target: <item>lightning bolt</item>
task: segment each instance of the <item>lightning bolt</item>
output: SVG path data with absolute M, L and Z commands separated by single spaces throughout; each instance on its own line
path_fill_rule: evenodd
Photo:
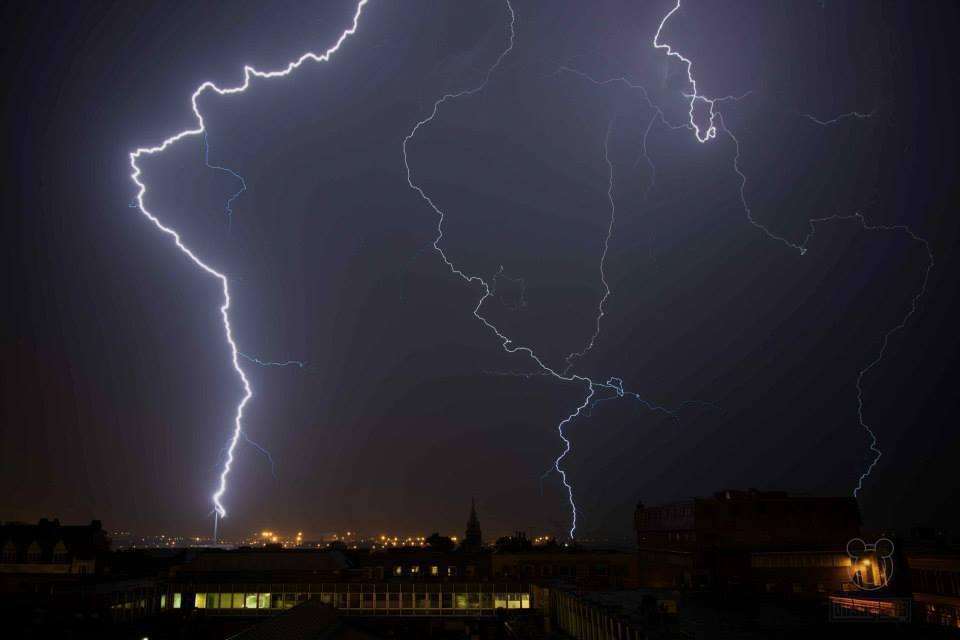
M 860 476 L 852 494 L 856 497 L 882 456 L 877 435 L 864 419 L 863 378 L 882 361 L 891 337 L 904 328 L 918 308 L 920 298 L 925 294 L 930 273 L 936 261 L 929 242 L 905 225 L 882 226 L 869 224 L 861 213 L 844 216 L 839 215 L 809 220 L 811 230 L 801 243 L 796 242 L 774 232 L 755 219 L 745 194 L 747 179 L 739 164 L 741 150 L 739 141 L 726 125 L 721 111 L 715 107 L 724 100 L 737 100 L 741 97 L 728 96 L 718 99 L 711 99 L 699 94 L 692 72 L 692 61 L 673 49 L 667 44 L 660 43 L 660 36 L 665 24 L 680 8 L 682 0 L 677 0 L 675 6 L 662 19 L 653 40 L 653 48 L 665 50 L 667 54 L 680 60 L 685 66 L 691 93 L 683 95 L 690 99 L 689 112 L 689 128 L 693 129 L 697 142 L 704 143 L 716 137 L 718 128 L 715 123 L 719 120 L 719 128 L 724 131 L 734 144 L 733 168 L 740 179 L 740 199 L 748 220 L 754 226 L 762 230 L 767 237 L 805 255 L 817 224 L 837 220 L 856 220 L 865 232 L 897 232 L 905 234 L 913 241 L 922 244 L 928 256 L 928 262 L 920 288 L 913 297 L 909 310 L 899 323 L 885 332 L 882 337 L 877 355 L 859 371 L 855 382 L 858 422 L 871 438 L 870 449 L 875 455 L 867 468 Z M 830 119 L 821 119 L 807 113 L 801 113 L 800 116 L 822 127 L 832 126 L 849 119 L 865 120 L 875 116 L 876 109 L 866 113 L 855 111 L 840 114 Z M 702 133 L 694 118 L 694 106 L 699 99 L 709 106 L 709 127 Z
M 240 363 L 241 356 L 234 338 L 230 318 L 231 299 L 229 281 L 226 275 L 204 262 L 185 244 L 177 231 L 164 223 L 146 207 L 144 199 L 147 193 L 146 183 L 141 180 L 142 171 L 137 161 L 142 157 L 160 154 L 183 138 L 204 135 L 205 159 L 207 166 L 229 172 L 244 181 L 241 177 L 230 170 L 209 164 L 209 146 L 206 139 L 205 122 L 198 105 L 198 98 L 207 91 L 212 91 L 222 96 L 244 93 L 250 86 L 253 78 L 269 79 L 287 76 L 308 61 L 319 63 L 329 61 L 331 56 L 338 51 L 345 41 L 356 32 L 364 8 L 369 0 L 359 0 L 354 12 L 351 26 L 342 32 L 334 44 L 322 53 L 307 52 L 280 70 L 262 71 L 245 64 L 243 84 L 231 87 L 221 88 L 211 81 L 204 82 L 191 94 L 191 105 L 196 123 L 195 128 L 183 130 L 163 140 L 159 145 L 138 148 L 128 154 L 132 172 L 130 176 L 137 190 L 135 200 L 137 209 L 160 231 L 170 238 L 178 249 L 199 269 L 219 282 L 222 291 L 223 301 L 220 308 L 225 337 L 231 356 L 231 364 L 242 385 L 243 394 L 236 408 L 232 432 L 227 445 L 227 455 L 220 474 L 218 487 L 211 497 L 214 508 L 214 537 L 216 538 L 218 519 L 226 517 L 227 513 L 222 501 L 227 489 L 227 482 L 233 464 L 236 445 L 243 432 L 244 409 L 253 396 L 253 389 Z M 230 204 L 236 195 L 228 201 L 227 210 L 231 211 Z
M 599 335 L 601 327 L 601 321 L 605 314 L 604 306 L 611 293 L 611 289 L 606 278 L 605 265 L 611 238 L 616 220 L 616 205 L 614 197 L 614 167 L 609 154 L 609 142 L 614 122 L 611 118 L 606 131 L 603 145 L 604 155 L 604 160 L 608 168 L 608 183 L 606 195 L 610 206 L 610 216 L 606 234 L 604 238 L 599 266 L 600 278 L 604 292 L 599 302 L 594 331 L 585 347 L 581 351 L 571 353 L 566 357 L 567 366 L 564 370 L 565 374 L 574 366 L 574 362 L 592 350 Z
M 208 168 L 224 172 L 240 181 L 241 188 L 233 194 L 226 202 L 225 207 L 225 211 L 228 221 L 228 230 L 232 228 L 233 212 L 232 206 L 234 201 L 247 190 L 247 185 L 245 179 L 240 175 L 228 168 L 221 166 L 211 164 L 209 156 L 210 152 L 210 148 L 207 131 L 203 131 L 204 158 L 204 163 Z
M 848 119 L 856 119 L 863 120 L 871 118 L 875 115 L 876 110 L 864 113 L 854 111 L 841 114 L 833 118 L 825 120 L 822 120 L 808 113 L 801 113 L 800 116 L 809 120 L 821 126 L 829 126 Z
M 566 428 L 587 410 L 599 389 L 611 391 L 618 397 L 630 396 L 640 401 L 651 410 L 672 414 L 671 410 L 650 403 L 635 393 L 624 390 L 622 380 L 614 378 L 604 381 L 596 381 L 588 377 L 570 372 L 570 362 L 561 372 L 546 364 L 531 347 L 517 344 L 481 313 L 481 309 L 486 301 L 495 295 L 495 279 L 500 273 L 495 274 L 489 282 L 481 276 L 466 273 L 449 259 L 442 247 L 445 212 L 414 179 L 408 153 L 408 145 L 420 130 L 434 121 L 444 104 L 474 95 L 484 90 L 495 72 L 513 49 L 516 38 L 516 14 L 510 0 L 505 0 L 509 15 L 508 42 L 506 47 L 487 70 L 481 82 L 472 87 L 443 95 L 435 101 L 428 115 L 417 122 L 403 140 L 402 153 L 408 186 L 437 216 L 436 234 L 432 246 L 452 274 L 469 284 L 479 285 L 482 293 L 472 313 L 499 341 L 502 348 L 508 354 L 525 354 L 541 371 L 533 373 L 506 372 L 507 375 L 529 378 L 535 375 L 550 376 L 560 381 L 582 385 L 586 393 L 579 405 L 556 426 L 564 448 L 554 461 L 551 471 L 558 473 L 566 490 L 571 516 L 570 538 L 574 539 L 577 526 L 577 510 L 573 488 L 561 464 L 571 450 L 572 445 L 566 434 Z M 611 220 L 605 240 L 602 262 L 605 258 L 615 218 L 613 195 L 613 166 L 606 151 L 609 131 L 605 139 L 605 155 L 610 173 L 608 184 L 608 195 L 611 205 Z M 602 305 L 610 293 L 601 262 L 601 270 L 605 292 L 598 311 L 597 328 L 603 313 Z M 596 338 L 596 332 L 587 346 L 591 347 Z
M 269 361 L 265 361 L 238 351 L 239 356 L 255 364 L 265 367 L 276 367 L 281 368 L 291 366 L 296 366 L 302 369 L 306 366 L 305 362 L 297 360 L 279 361 L 275 362 Z
M 865 430 L 871 439 L 870 448 L 874 456 L 867 468 L 860 476 L 852 496 L 857 497 L 863 486 L 864 482 L 870 475 L 882 456 L 882 452 L 879 447 L 879 440 L 875 432 L 864 419 L 863 379 L 872 370 L 879 365 L 885 354 L 891 337 L 903 329 L 918 309 L 920 299 L 926 292 L 930 274 L 935 264 L 934 254 L 929 241 L 913 232 L 911 228 L 905 225 L 873 225 L 867 222 L 863 215 L 858 212 L 850 215 L 837 215 L 810 220 L 811 230 L 804 242 L 804 247 L 815 232 L 815 225 L 833 221 L 856 220 L 866 232 L 891 232 L 905 234 L 914 242 L 919 243 L 924 249 L 928 259 L 920 287 L 911 300 L 911 306 L 899 323 L 885 332 L 880 341 L 880 347 L 876 356 L 859 371 L 855 383 L 857 402 L 857 415 L 860 426 Z
M 664 50 L 668 56 L 677 58 L 685 65 L 687 78 L 691 88 L 691 93 L 684 93 L 684 97 L 689 98 L 689 126 L 693 129 L 697 142 L 704 143 L 716 137 L 717 131 L 714 121 L 716 116 L 715 107 L 716 101 L 699 94 L 696 81 L 692 73 L 692 61 L 673 49 L 669 44 L 659 42 L 661 33 L 667 21 L 680 9 L 681 0 L 677 0 L 675 6 L 662 19 L 653 38 L 653 48 L 660 50 Z M 696 124 L 694 116 L 695 105 L 700 100 L 709 107 L 709 124 L 705 131 L 701 132 L 700 126 Z

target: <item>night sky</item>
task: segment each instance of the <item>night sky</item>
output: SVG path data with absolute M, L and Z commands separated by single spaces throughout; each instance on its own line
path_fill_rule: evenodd
M 936 260 L 917 310 L 864 379 L 864 419 L 877 433 L 883 455 L 859 496 L 865 523 L 875 528 L 928 524 L 959 528 L 958 277 L 958 6 L 948 2 L 686 1 L 664 30 L 665 40 L 692 59 L 701 95 L 751 95 L 718 106 L 739 144 L 745 196 L 755 221 L 795 244 L 814 231 L 804 255 L 750 224 L 740 196 L 733 140 L 723 132 L 706 144 L 656 121 L 642 147 L 653 112 L 641 92 L 617 81 L 599 86 L 560 67 L 643 85 L 670 123 L 686 121 L 684 67 L 650 44 L 672 1 L 516 2 L 516 43 L 481 93 L 447 102 L 407 147 L 414 178 L 446 213 L 442 248 L 459 268 L 498 284 L 481 313 L 518 344 L 532 347 L 551 368 L 588 344 L 601 298 L 600 257 L 611 213 L 604 143 L 608 130 L 616 219 L 605 265 L 610 290 L 598 339 L 573 372 L 602 382 L 613 376 L 649 403 L 676 409 L 671 417 L 629 397 L 600 402 L 565 427 L 573 449 L 564 462 L 580 513 L 578 534 L 629 535 L 633 506 L 746 487 L 848 496 L 872 459 L 869 436 L 858 423 L 855 380 L 878 353 L 883 335 L 907 315 L 929 264 L 925 247 L 903 232 L 865 231 L 859 220 L 807 221 L 861 212 L 869 225 L 905 226 L 928 241 Z M 245 419 L 249 438 L 272 453 L 273 462 L 243 439 L 230 480 L 222 533 L 234 537 L 259 528 L 457 533 L 475 496 L 484 531 L 567 532 L 570 507 L 552 461 L 564 450 L 556 426 L 584 400 L 585 385 L 527 373 L 540 371 L 528 356 L 508 353 L 472 313 L 483 290 L 453 275 L 433 248 L 437 216 L 407 184 L 401 142 L 441 95 L 477 86 L 507 44 L 509 16 L 504 2 L 448 3 L 371 0 L 354 35 L 327 64 L 307 64 L 288 78 L 256 81 L 242 96 L 202 96 L 211 163 L 242 175 L 248 188 L 225 212 L 225 202 L 241 187 L 229 172 L 205 167 L 203 137 L 191 137 L 142 162 L 148 206 L 206 261 L 229 276 L 234 299 L 231 316 L 240 350 L 263 361 L 303 360 L 305 366 L 265 367 L 242 361 L 256 392 Z M 354 2 L 35 2 L 3 7 L 4 170 L 0 342 L 0 519 L 104 520 L 105 526 L 149 533 L 210 533 L 211 502 L 240 389 L 219 322 L 220 289 L 134 208 L 128 153 L 194 125 L 188 96 L 204 80 L 238 85 L 244 63 L 268 70 L 333 43 L 352 18 Z M 803 113 L 825 121 L 851 111 L 872 115 L 819 126 Z

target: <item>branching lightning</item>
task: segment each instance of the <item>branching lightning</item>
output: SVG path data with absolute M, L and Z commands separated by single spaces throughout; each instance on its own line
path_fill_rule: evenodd
M 245 407 L 253 396 L 252 387 L 239 361 L 241 356 L 234 338 L 229 314 L 231 300 L 228 277 L 202 260 L 185 244 L 177 231 L 166 225 L 146 207 L 145 198 L 147 191 L 146 183 L 141 180 L 142 171 L 138 164 L 140 157 L 159 154 L 182 139 L 203 134 L 204 138 L 206 165 L 230 173 L 243 180 L 240 176 L 229 170 L 209 163 L 209 146 L 206 140 L 205 122 L 198 105 L 199 96 L 209 90 L 223 96 L 243 93 L 249 88 L 254 77 L 267 79 L 287 76 L 306 62 L 327 62 L 346 40 L 356 32 L 364 8 L 369 0 L 359 0 L 354 13 L 351 26 L 342 32 L 334 45 L 321 54 L 310 52 L 304 54 L 281 70 L 261 71 L 249 65 L 244 66 L 244 80 L 240 86 L 221 88 L 211 81 L 204 82 L 191 94 L 191 104 L 197 127 L 176 133 L 155 146 L 137 148 L 129 154 L 130 165 L 132 169 L 131 178 L 137 189 L 136 204 L 140 212 L 158 229 L 169 237 L 180 251 L 194 264 L 204 272 L 218 281 L 222 289 L 223 302 L 220 308 L 226 341 L 230 350 L 232 367 L 242 383 L 243 395 L 236 408 L 232 432 L 228 441 L 227 454 L 219 478 L 219 485 L 211 497 L 215 513 L 214 532 L 216 538 L 217 518 L 226 517 L 227 513 L 222 501 L 227 489 L 227 481 L 233 464 L 236 445 L 243 432 L 242 421 Z M 227 206 L 228 215 L 230 211 L 232 197 Z
M 856 220 L 865 232 L 901 232 L 924 246 L 929 259 L 919 291 L 914 295 L 910 309 L 901 322 L 883 334 L 879 351 L 874 359 L 859 371 L 855 383 L 858 407 L 857 412 L 859 424 L 868 434 L 871 440 L 870 449 L 874 454 L 873 460 L 859 478 L 852 494 L 856 497 L 862 489 L 863 483 L 870 475 L 882 455 L 876 433 L 866 422 L 863 415 L 863 380 L 866 374 L 879 365 L 885 353 L 891 336 L 902 329 L 917 310 L 920 298 L 925 294 L 930 272 L 935 264 L 933 253 L 928 241 L 916 234 L 906 225 L 882 226 L 869 224 L 860 212 L 845 216 L 838 215 L 810 220 L 811 232 L 799 243 L 776 233 L 755 219 L 745 193 L 747 177 L 739 165 L 741 151 L 740 142 L 726 125 L 717 104 L 728 99 L 736 100 L 740 98 L 731 96 L 718 99 L 711 99 L 699 94 L 692 72 L 692 61 L 674 50 L 667 44 L 660 43 L 661 32 L 666 22 L 681 7 L 681 0 L 676 0 L 675 6 L 662 19 L 653 40 L 653 48 L 666 50 L 667 55 L 675 57 L 685 65 L 687 77 L 692 92 L 683 96 L 690 98 L 689 115 L 689 128 L 693 129 L 698 142 L 703 143 L 715 137 L 718 129 L 715 123 L 719 120 L 719 128 L 725 132 L 734 143 L 733 167 L 740 180 L 739 192 L 742 205 L 750 223 L 764 232 L 767 237 L 805 255 L 816 224 L 836 220 Z M 828 119 L 821 119 L 807 113 L 799 113 L 800 116 L 822 127 L 829 127 L 849 119 L 865 120 L 875 116 L 876 109 L 867 112 L 850 111 Z M 709 106 L 709 127 L 702 133 L 694 118 L 694 106 L 699 99 Z
M 600 278 L 604 291 L 599 302 L 594 331 L 585 347 L 581 351 L 570 353 L 566 358 L 567 365 L 564 371 L 565 375 L 573 367 L 576 360 L 582 357 L 592 350 L 600 333 L 602 319 L 605 314 L 604 306 L 611 293 L 611 289 L 606 278 L 605 265 L 611 238 L 616 220 L 616 205 L 614 195 L 614 167 L 609 154 L 609 142 L 614 122 L 611 118 L 606 131 L 603 145 L 604 153 L 604 159 L 608 169 L 608 185 L 606 194 L 610 207 L 610 216 L 606 234 L 604 238 L 599 266 Z
M 676 125 L 667 120 L 661 107 L 652 100 L 646 88 L 622 76 L 603 80 L 599 80 L 579 70 L 565 66 L 559 68 L 558 73 L 572 73 L 598 86 L 603 86 L 617 83 L 640 91 L 646 103 L 655 115 L 650 120 L 644 132 L 641 147 L 641 157 L 645 159 L 650 169 L 650 182 L 647 188 L 647 196 L 655 183 L 657 169 L 648 152 L 647 143 L 652 128 L 658 121 L 671 130 L 684 129 L 691 130 L 699 143 L 705 143 L 716 137 L 718 131 L 723 131 L 734 144 L 733 168 L 740 180 L 739 191 L 740 200 L 748 221 L 763 232 L 767 237 L 805 255 L 816 224 L 834 220 L 857 220 L 864 231 L 873 232 L 887 231 L 905 233 L 914 241 L 923 244 L 929 258 L 920 290 L 915 294 L 909 311 L 900 323 L 883 334 L 880 348 L 875 358 L 857 373 L 856 384 L 859 424 L 871 438 L 870 449 L 875 456 L 859 478 L 852 495 L 857 496 L 882 455 L 875 432 L 866 422 L 863 415 L 863 380 L 866 374 L 880 364 L 892 335 L 904 328 L 917 309 L 920 299 L 925 293 L 930 272 L 935 262 L 929 242 L 916 234 L 907 225 L 879 226 L 869 224 L 860 213 L 844 216 L 840 215 L 810 220 L 811 232 L 799 243 L 775 232 L 755 218 L 746 196 L 747 176 L 740 167 L 741 148 L 739 140 L 727 126 L 718 105 L 725 102 L 736 102 L 750 95 L 752 90 L 741 95 L 710 98 L 699 93 L 693 73 L 693 62 L 660 40 L 666 22 L 680 9 L 681 0 L 676 0 L 676 4 L 661 20 L 653 39 L 653 47 L 677 59 L 684 65 L 690 90 L 684 97 L 689 98 L 688 121 Z M 850 111 L 825 120 L 808 113 L 798 113 L 799 116 L 822 127 L 829 127 L 848 120 L 867 120 L 877 114 L 875 109 L 868 112 Z M 705 131 L 696 122 L 694 111 L 698 101 L 708 107 L 709 123 Z
M 857 399 L 857 415 L 860 426 L 865 430 L 871 439 L 870 448 L 874 456 L 866 470 L 861 474 L 853 491 L 854 498 L 862 491 L 863 483 L 870 475 L 882 456 L 877 435 L 864 419 L 863 379 L 873 369 L 879 365 L 884 356 L 891 337 L 904 328 L 910 319 L 917 311 L 920 299 L 925 294 L 930 274 L 935 264 L 934 255 L 929 241 L 913 232 L 907 225 L 870 225 L 860 212 L 850 215 L 837 215 L 810 220 L 811 230 L 805 239 L 804 246 L 814 234 L 815 225 L 833 221 L 856 220 L 866 232 L 892 232 L 906 234 L 912 241 L 922 245 L 928 257 L 928 263 L 925 269 L 920 288 L 912 298 L 910 308 L 899 323 L 885 332 L 880 341 L 880 347 L 875 358 L 868 363 L 858 373 L 855 384 Z
M 863 113 L 855 111 L 844 113 L 830 119 L 822 120 L 808 113 L 801 113 L 800 116 L 809 120 L 821 126 L 828 126 L 833 125 L 848 119 L 854 119 L 863 120 L 871 118 L 876 114 L 876 109 L 869 112 Z
M 232 228 L 233 214 L 232 206 L 235 200 L 247 190 L 247 184 L 244 178 L 239 174 L 228 168 L 210 163 L 210 148 L 207 131 L 203 131 L 204 158 L 204 163 L 208 168 L 224 172 L 240 181 L 240 189 L 230 196 L 225 205 L 225 212 L 227 216 L 228 224 L 228 229 Z
M 291 366 L 296 366 L 302 369 L 306 366 L 305 362 L 297 360 L 279 361 L 274 362 L 272 361 L 264 361 L 256 357 L 250 356 L 242 352 L 238 352 L 239 356 L 255 364 L 265 367 L 276 367 L 281 368 Z
M 714 123 L 716 115 L 715 106 L 716 101 L 699 94 L 696 81 L 692 73 L 692 61 L 673 49 L 669 44 L 659 42 L 661 33 L 666 23 L 681 7 L 681 0 L 677 0 L 675 7 L 665 15 L 660 23 L 653 39 L 653 48 L 660 50 L 664 50 L 668 56 L 677 58 L 685 65 L 687 78 L 691 88 L 691 93 L 682 94 L 689 99 L 689 126 L 693 129 L 697 142 L 704 143 L 716 136 L 717 130 Z M 708 106 L 709 123 L 705 131 L 701 132 L 700 126 L 696 124 L 694 115 L 695 105 L 699 100 Z
M 673 416 L 673 411 L 650 403 L 635 393 L 624 390 L 622 379 L 611 378 L 605 382 L 597 381 L 582 375 L 570 373 L 571 362 L 561 372 L 546 364 L 530 347 L 517 344 L 481 313 L 484 303 L 495 294 L 494 280 L 500 272 L 488 281 L 481 276 L 468 274 L 451 261 L 441 246 L 445 213 L 414 179 L 408 155 L 408 145 L 420 130 L 435 120 L 443 104 L 478 94 L 485 89 L 494 73 L 513 49 L 516 37 L 516 15 L 510 0 L 505 1 L 510 16 L 508 44 L 489 68 L 480 83 L 468 89 L 445 94 L 435 101 L 428 115 L 416 123 L 403 141 L 402 151 L 408 186 L 433 210 L 437 217 L 436 235 L 432 244 L 451 273 L 468 283 L 480 285 L 482 294 L 471 313 L 496 336 L 505 352 L 510 354 L 521 353 L 527 355 L 540 369 L 539 373 L 506 372 L 507 375 L 529 378 L 535 375 L 549 376 L 563 382 L 577 383 L 584 386 L 586 395 L 579 405 L 556 426 L 564 447 L 551 468 L 558 473 L 566 490 L 571 512 L 570 538 L 574 539 L 577 526 L 577 509 L 573 494 L 573 489 L 561 464 L 571 450 L 571 443 L 565 432 L 566 427 L 585 412 L 593 401 L 598 390 L 609 390 L 619 397 L 629 396 L 638 400 L 651 410 Z M 615 219 L 613 192 L 613 166 L 606 151 L 609 134 L 609 129 L 605 141 L 605 156 L 610 172 L 608 184 L 608 196 L 611 206 L 611 219 L 605 240 L 601 263 L 601 271 L 605 292 L 598 311 L 597 328 L 603 313 L 602 304 L 611 293 L 602 270 Z M 595 332 L 584 353 L 592 346 L 596 338 Z
M 431 245 L 452 273 L 468 284 L 480 286 L 481 295 L 471 313 L 497 338 L 507 354 L 523 353 L 540 369 L 530 373 L 508 373 L 525 377 L 541 375 L 581 386 L 586 394 L 573 411 L 556 426 L 563 448 L 551 468 L 558 473 L 566 490 L 571 512 L 570 538 L 574 538 L 577 527 L 577 510 L 573 489 L 561 464 L 572 449 L 566 428 L 600 402 L 628 396 L 641 402 L 647 409 L 676 418 L 675 411 L 652 404 L 633 392 L 625 390 L 623 380 L 616 377 L 597 380 L 572 372 L 576 361 L 592 350 L 600 334 L 605 305 L 612 292 L 604 270 L 616 220 L 616 202 L 614 190 L 614 165 L 610 158 L 609 146 L 613 122 L 608 125 L 602 148 L 609 173 L 606 193 L 610 208 L 609 222 L 603 241 L 599 267 L 603 291 L 598 304 L 594 330 L 583 349 L 569 354 L 561 371 L 546 364 L 531 347 L 516 343 L 481 313 L 484 304 L 496 294 L 496 278 L 504 278 L 502 269 L 489 278 L 467 273 L 448 258 L 442 246 L 446 213 L 414 179 L 407 148 L 417 133 L 435 120 L 443 105 L 481 93 L 513 49 L 516 39 L 516 13 L 510 0 L 505 0 L 509 16 L 507 44 L 477 85 L 439 97 L 427 116 L 417 122 L 403 140 L 402 151 L 408 187 L 437 215 L 436 235 Z M 227 511 L 223 503 L 238 441 L 242 437 L 273 461 L 268 452 L 248 438 L 243 428 L 244 410 L 255 394 L 240 359 L 265 367 L 306 366 L 300 361 L 270 362 L 242 353 L 237 346 L 230 318 L 231 303 L 230 284 L 227 275 L 208 264 L 189 248 L 175 229 L 167 225 L 146 207 L 147 190 L 138 161 L 145 156 L 159 155 L 175 143 L 192 136 L 202 136 L 205 166 L 236 177 L 241 187 L 225 203 L 228 224 L 232 224 L 234 201 L 248 188 L 245 179 L 231 169 L 210 162 L 210 144 L 198 100 L 207 90 L 225 96 L 246 92 L 254 78 L 268 79 L 288 76 L 306 62 L 328 62 L 350 36 L 356 33 L 367 0 L 358 0 L 350 27 L 342 32 L 334 44 L 322 53 L 307 52 L 278 70 L 260 71 L 246 64 L 241 85 L 222 88 L 210 81 L 202 83 L 190 96 L 196 127 L 178 132 L 154 146 L 140 147 L 129 153 L 132 180 L 136 187 L 135 207 L 187 257 L 190 262 L 219 283 L 222 293 L 220 312 L 232 367 L 241 383 L 243 393 L 237 405 L 216 490 L 212 495 L 215 538 L 218 518 L 226 517 Z M 930 259 L 920 288 L 902 321 L 883 335 L 878 355 L 859 372 L 856 382 L 859 421 L 870 437 L 874 459 L 859 480 L 853 495 L 857 495 L 882 455 L 876 435 L 863 416 L 863 378 L 881 362 L 891 337 L 904 327 L 917 310 L 934 263 L 930 244 L 905 226 L 876 226 L 868 224 L 860 213 L 810 220 L 811 232 L 800 244 L 773 232 L 754 218 L 745 194 L 747 177 L 740 167 L 740 143 L 726 125 L 719 104 L 745 96 L 712 98 L 700 94 L 693 73 L 693 61 L 660 40 L 665 26 L 682 4 L 679 0 L 661 20 L 652 41 L 653 48 L 683 63 L 690 91 L 681 94 L 689 100 L 688 121 L 679 124 L 668 122 L 662 109 L 652 101 L 645 88 L 622 77 L 600 81 L 572 68 L 561 67 L 560 71 L 574 73 L 596 84 L 622 83 L 640 91 L 656 117 L 651 117 L 643 136 L 642 154 L 650 168 L 651 176 L 648 194 L 656 180 L 656 168 L 647 151 L 647 139 L 657 121 L 672 130 L 683 129 L 691 130 L 701 145 L 717 137 L 721 130 L 734 142 L 733 169 L 740 179 L 739 195 L 748 220 L 771 238 L 804 255 L 816 225 L 833 220 L 856 219 L 865 231 L 907 233 L 911 239 L 924 245 Z M 824 120 L 805 113 L 800 115 L 820 126 L 831 126 L 848 119 L 867 119 L 875 114 L 855 111 Z M 705 126 L 698 125 L 695 112 L 699 104 L 707 109 L 708 120 Z

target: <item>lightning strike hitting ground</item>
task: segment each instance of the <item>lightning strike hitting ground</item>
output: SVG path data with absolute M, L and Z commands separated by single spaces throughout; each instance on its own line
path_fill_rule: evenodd
M 214 535 L 216 539 L 217 519 L 227 515 L 222 499 L 227 489 L 227 480 L 232 467 L 236 445 L 243 432 L 242 424 L 244 409 L 253 396 L 252 387 L 239 361 L 241 356 L 233 336 L 229 313 L 231 302 L 229 283 L 227 276 L 206 263 L 184 244 L 178 232 L 162 223 L 160 219 L 148 210 L 144 201 L 147 191 L 146 185 L 140 178 L 142 173 L 137 161 L 142 157 L 160 154 L 176 142 L 188 137 L 204 135 L 205 157 L 208 166 L 228 172 L 243 180 L 240 176 L 227 169 L 209 164 L 205 123 L 198 106 L 198 98 L 209 89 L 222 96 L 243 93 L 249 88 L 254 77 L 265 79 L 287 76 L 307 61 L 326 62 L 357 29 L 364 8 L 369 0 L 359 0 L 354 13 L 351 27 L 341 33 L 335 44 L 321 54 L 310 52 L 304 54 L 281 70 L 261 71 L 249 65 L 244 66 L 244 80 L 242 84 L 234 87 L 221 88 L 211 81 L 203 82 L 191 95 L 191 104 L 197 126 L 172 135 L 155 146 L 137 148 L 129 154 L 130 165 L 132 169 L 131 178 L 137 188 L 136 201 L 137 208 L 154 226 L 169 237 L 180 251 L 196 266 L 219 282 L 222 290 L 223 300 L 220 310 L 226 339 L 231 355 L 231 365 L 242 383 L 243 395 L 237 406 L 231 435 L 228 441 L 227 456 L 220 474 L 218 487 L 211 497 L 215 510 Z M 233 197 L 226 207 L 229 213 Z

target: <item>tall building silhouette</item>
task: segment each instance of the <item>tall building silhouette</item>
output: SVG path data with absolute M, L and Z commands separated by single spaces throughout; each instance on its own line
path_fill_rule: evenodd
M 478 550 L 482 548 L 482 534 L 480 524 L 476 512 L 474 498 L 471 501 L 471 508 L 462 547 L 467 550 Z

